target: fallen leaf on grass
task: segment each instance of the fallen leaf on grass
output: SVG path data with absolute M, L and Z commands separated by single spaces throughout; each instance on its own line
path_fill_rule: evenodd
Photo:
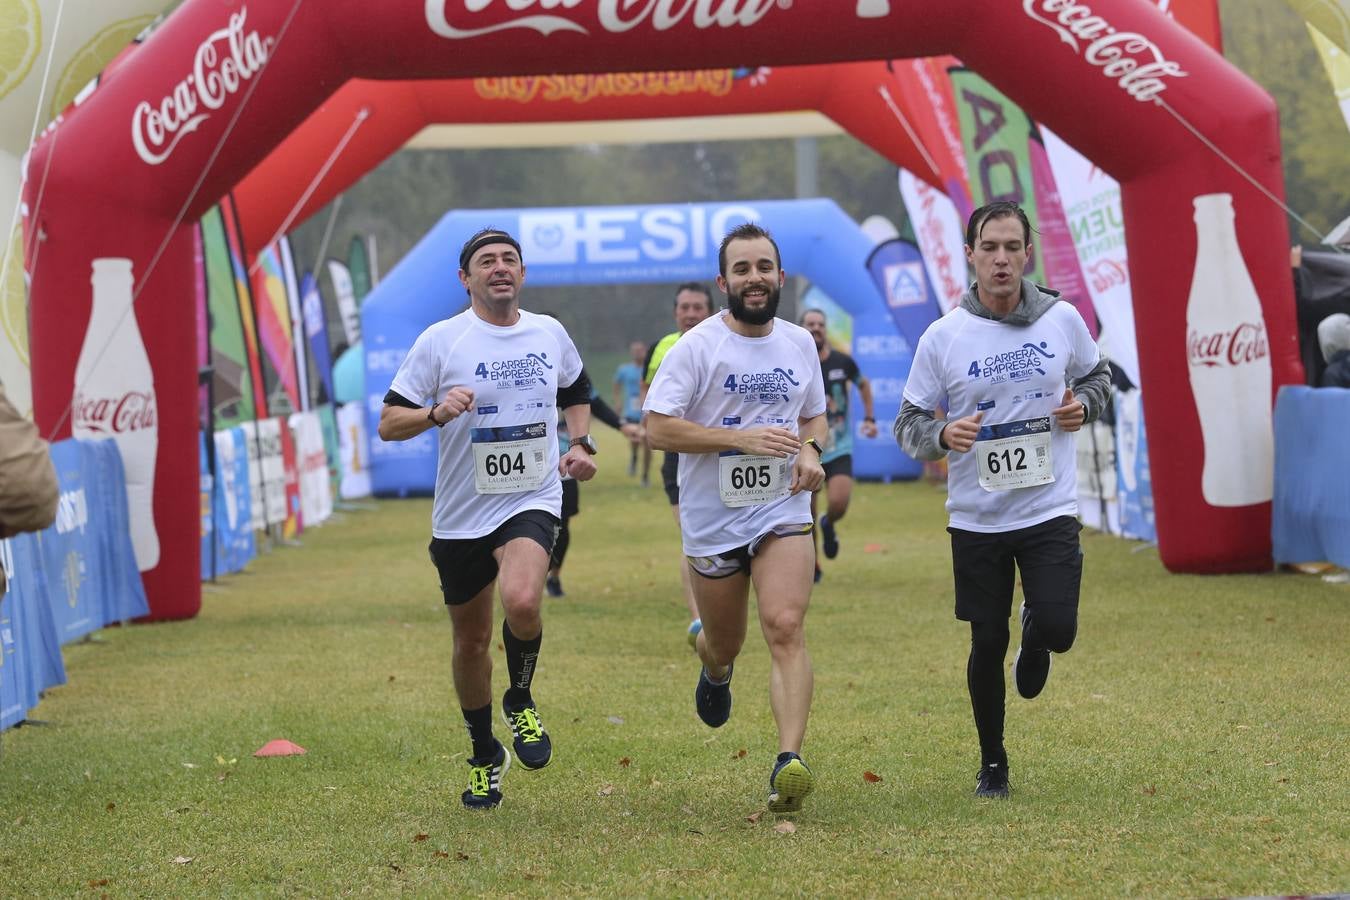
M 1268 767 L 1272 767 L 1278 765 L 1278 762 L 1273 760 L 1264 760 L 1264 766 Z
M 469 855 L 461 851 L 456 851 L 455 856 L 456 861 L 467 861 L 470 859 Z
M 876 774 L 869 770 L 864 772 L 862 777 L 865 782 L 872 784 L 881 783 L 883 780 L 882 776 Z
M 752 814 L 746 817 L 746 821 L 752 824 L 757 824 L 760 820 L 763 814 L 763 810 Z
M 433 853 L 434 858 L 448 858 L 449 856 L 448 852 L 440 850 L 438 850 Z
M 747 755 L 747 751 L 745 748 L 741 748 L 731 754 L 733 759 L 744 759 Z
M 90 888 L 104 887 L 108 885 L 108 879 L 104 878 L 105 879 L 91 880 L 87 883 Z
M 227 780 L 231 773 L 228 771 L 220 771 L 216 776 L 216 780 L 218 783 L 222 783 Z
M 620 767 L 627 768 L 631 765 L 631 759 L 626 756 L 619 759 L 618 764 Z
M 116 802 L 110 802 L 106 805 L 105 809 L 110 812 L 116 809 Z
M 599 789 L 597 793 L 599 797 L 606 797 L 612 795 L 615 787 L 611 784 L 606 784 Z
M 793 834 L 797 830 L 795 824 L 790 821 L 783 821 L 776 824 L 773 829 L 776 832 L 782 834 Z
M 218 765 L 233 765 L 237 763 L 237 758 L 232 758 L 227 760 L 221 755 L 217 755 L 215 760 Z
M 413 841 L 415 843 L 422 842 L 428 839 L 429 835 L 425 833 L 419 833 L 414 836 Z
M 393 683 L 396 679 L 394 675 L 389 675 L 388 677 L 388 681 L 389 683 Z
M 402 869 L 399 865 L 390 862 L 389 867 L 393 872 L 397 873 L 401 873 Z
M 173 863 L 181 865 L 190 863 L 193 861 L 193 857 L 183 856 L 179 855 L 181 856 L 177 856 L 173 859 Z
M 183 762 L 182 766 L 189 769 L 193 769 L 198 768 L 196 764 L 188 762 Z
M 622 725 L 626 723 L 623 717 L 611 715 L 607 717 L 607 721 L 611 724 L 616 725 Z
M 1145 786 L 1141 789 L 1143 794 L 1148 796 L 1152 796 L 1156 795 L 1157 789 L 1155 785 L 1150 784 Z

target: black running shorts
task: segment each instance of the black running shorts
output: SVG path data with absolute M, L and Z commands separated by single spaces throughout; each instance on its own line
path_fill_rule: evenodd
M 546 511 L 527 510 L 513 516 L 488 535 L 470 539 L 450 539 L 432 538 L 429 548 L 431 559 L 439 575 L 444 601 L 447 605 L 460 605 L 471 600 L 496 579 L 499 567 L 492 551 L 514 539 L 524 537 L 537 542 L 550 555 L 560 527 L 560 520 Z
M 828 462 L 822 464 L 826 481 L 837 476 L 846 476 L 851 478 L 853 474 L 852 461 L 852 454 L 845 454 Z
M 1060 516 L 1039 524 L 1005 532 L 985 533 L 950 528 L 955 586 L 955 615 L 959 620 L 979 622 L 1005 620 L 1011 615 L 1016 573 L 1020 571 L 1024 598 L 1029 609 L 1041 605 L 1066 605 L 1076 610 L 1079 600 L 1083 558 L 1079 537 L 1081 525 L 1074 516 Z

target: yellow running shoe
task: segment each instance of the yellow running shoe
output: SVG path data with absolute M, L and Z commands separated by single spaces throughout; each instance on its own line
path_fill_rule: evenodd
M 768 804 L 769 811 L 776 813 L 794 813 L 801 810 L 804 798 L 814 789 L 814 774 L 797 753 L 785 752 L 780 754 L 770 777 L 771 788 Z

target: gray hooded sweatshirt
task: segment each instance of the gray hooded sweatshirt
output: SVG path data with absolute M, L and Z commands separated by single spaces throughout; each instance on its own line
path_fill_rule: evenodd
M 950 450 L 940 442 L 940 435 L 947 421 L 935 419 L 935 410 L 924 410 L 905 399 L 894 423 L 893 432 L 902 450 L 914 459 L 933 460 L 941 458 Z M 977 287 L 974 283 L 961 298 L 959 306 L 970 314 L 999 322 L 1013 328 L 1026 327 L 1034 322 L 1060 300 L 1058 293 L 1024 278 L 1020 301 L 1013 311 L 1001 319 L 985 307 L 978 298 Z M 1109 366 L 1104 355 L 1092 370 L 1081 378 L 1073 380 L 1070 386 L 1075 396 L 1085 407 L 1085 425 L 1099 418 L 1110 399 L 1111 385 Z

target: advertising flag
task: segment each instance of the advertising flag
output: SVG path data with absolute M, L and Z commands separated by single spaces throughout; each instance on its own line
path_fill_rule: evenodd
M 928 279 L 934 290 L 943 314 L 955 307 L 968 286 L 967 269 L 964 253 L 963 221 L 951 199 L 902 167 L 899 171 L 899 190 L 919 246 Z

